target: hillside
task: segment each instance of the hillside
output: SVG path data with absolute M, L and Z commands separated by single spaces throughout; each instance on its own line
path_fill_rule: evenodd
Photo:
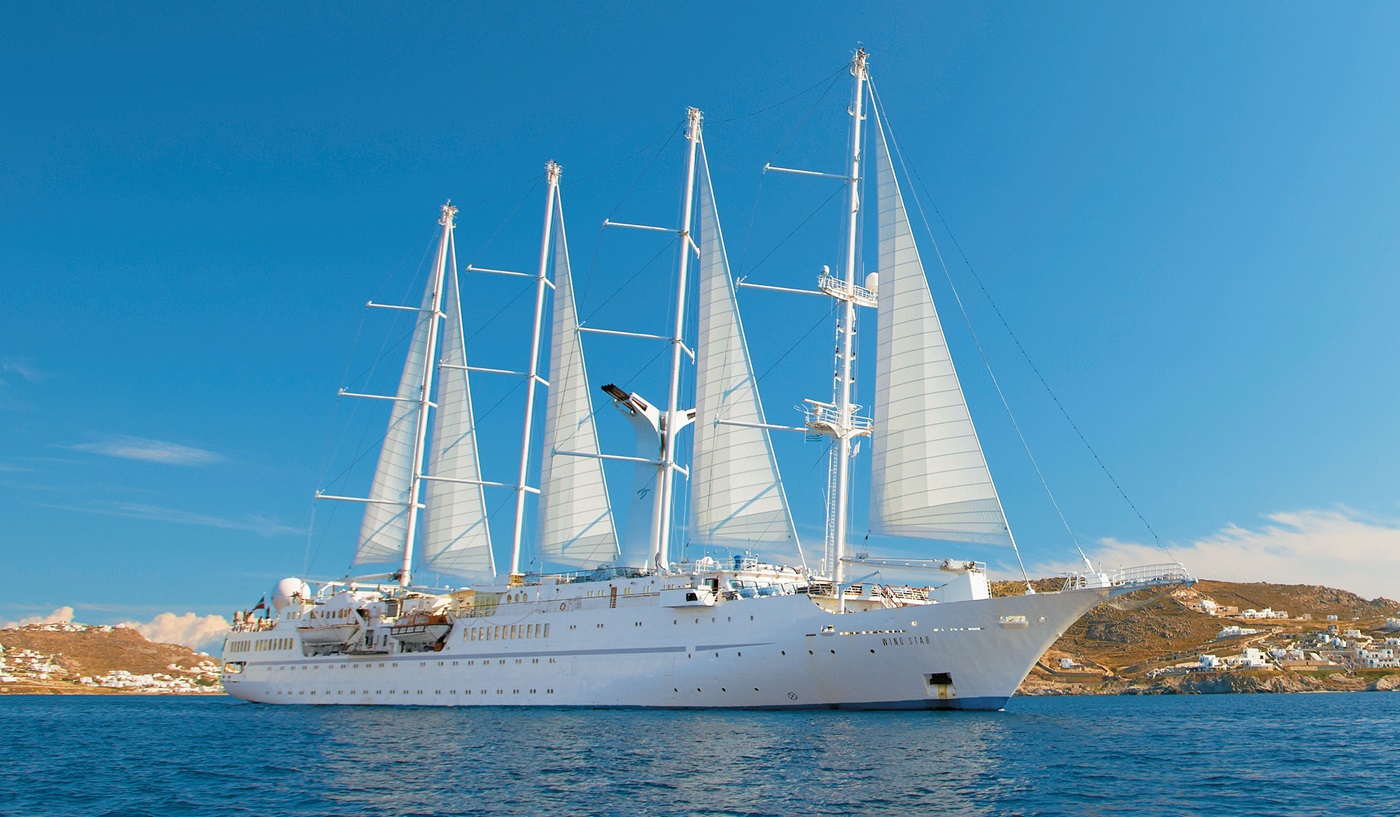
M 1149 692 L 1285 691 L 1366 689 L 1390 675 L 1400 675 L 1400 668 L 1365 669 L 1347 661 L 1347 654 L 1319 641 L 1351 630 L 1362 634 L 1351 642 L 1380 643 L 1399 634 L 1383 630 L 1386 620 L 1400 617 L 1400 603 L 1382 598 L 1368 601 L 1352 593 L 1322 586 L 1202 581 L 1194 586 L 1169 592 L 1145 591 L 1098 606 L 1074 625 L 1054 644 L 1021 687 L 1022 694 L 1089 694 Z M 1269 667 L 1218 669 L 1207 674 L 1188 673 L 1177 665 L 1198 663 L 1201 655 L 1233 656 L 1249 648 L 1264 652 L 1291 649 L 1302 653 L 1300 661 L 1274 660 Z M 1256 619 L 1243 617 L 1241 610 L 1286 612 L 1287 618 Z M 1023 583 L 998 581 L 993 589 L 998 596 L 1022 591 Z M 1321 650 L 1336 666 L 1308 666 L 1307 659 Z M 1231 625 L 1258 631 L 1220 639 L 1221 632 Z M 1038 591 L 1052 591 L 1060 585 L 1056 579 L 1035 582 Z M 1198 608 L 1207 599 L 1219 608 L 1214 616 Z M 1061 666 L 1061 658 L 1074 664 L 1070 667 Z
M 102 627 L 71 624 L 31 626 L 0 630 L 0 693 L 77 693 L 222 691 L 218 684 L 218 661 L 183 646 L 151 642 L 135 630 L 123 627 Z

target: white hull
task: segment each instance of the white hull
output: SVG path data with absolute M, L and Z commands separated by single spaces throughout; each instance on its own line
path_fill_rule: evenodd
M 224 673 L 224 688 L 237 698 L 264 703 L 303 704 L 716 708 L 1001 709 L 1045 650 L 1082 614 L 1109 595 L 1107 588 L 924 605 L 833 615 L 802 594 L 722 601 L 711 606 L 662 607 L 656 596 L 599 598 L 566 604 L 537 601 L 501 605 L 493 616 L 458 619 L 441 652 L 407 652 L 384 655 L 304 656 L 300 647 L 230 652 L 235 640 L 274 639 L 291 629 L 282 625 L 262 633 L 230 637 L 223 657 L 242 671 Z M 530 625 L 531 638 L 468 641 L 471 628 Z M 547 636 L 534 637 L 535 625 L 548 625 Z

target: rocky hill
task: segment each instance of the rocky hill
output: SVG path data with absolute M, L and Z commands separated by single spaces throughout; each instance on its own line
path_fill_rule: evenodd
M 183 646 L 152 642 L 130 628 L 73 624 L 47 624 L 0 630 L 0 694 L 32 693 L 117 693 L 121 692 L 158 693 L 220 692 L 217 660 Z
M 1098 606 L 1069 629 L 1044 656 L 1022 686 L 1021 694 L 1073 694 L 1259 692 L 1384 689 L 1400 685 L 1400 668 L 1365 668 L 1354 652 L 1356 645 L 1384 645 L 1384 638 L 1400 636 L 1384 628 L 1388 619 L 1400 618 L 1400 603 L 1382 598 L 1367 600 L 1349 592 L 1321 586 L 1207 581 L 1175 591 L 1144 591 Z M 1224 666 L 1200 672 L 1200 656 L 1214 655 L 1223 660 L 1253 648 L 1266 656 L 1265 667 Z M 1022 582 L 996 582 L 993 590 L 996 595 L 1024 592 Z M 1038 591 L 1058 590 L 1058 580 L 1035 581 Z M 1257 632 L 1221 638 L 1229 626 Z M 1277 618 L 1244 617 L 1247 611 L 1267 611 Z M 1292 650 L 1294 660 L 1268 655 Z M 1352 653 L 1336 647 L 1337 639 L 1350 644 Z M 1346 637 L 1348 631 L 1359 633 L 1360 637 Z

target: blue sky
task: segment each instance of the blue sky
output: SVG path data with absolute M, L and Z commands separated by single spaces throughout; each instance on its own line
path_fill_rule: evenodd
M 999 322 L 994 303 L 1068 412 L 1169 550 L 1203 577 L 1334 584 L 1368 595 L 1400 596 L 1400 326 L 1393 316 L 1400 296 L 1400 12 L 1385 4 L 1175 6 L 915 4 L 712 4 L 691 13 L 667 4 L 224 6 L 48 3 L 0 11 L 0 107 L 0 517 L 0 569 L 16 579 L 0 605 L 0 622 L 72 607 L 79 621 L 148 621 L 161 612 L 223 614 L 251 603 L 284 574 L 342 574 L 351 552 L 346 510 L 315 509 L 319 532 L 308 540 L 313 491 L 341 472 L 377 416 L 335 400 L 341 385 L 392 381 L 398 360 L 370 370 L 391 324 L 362 304 L 411 296 L 444 198 L 459 204 L 459 262 L 530 269 L 538 251 L 542 163 L 559 160 L 581 312 L 597 324 L 661 332 L 671 254 L 649 237 L 600 232 L 602 218 L 669 224 L 676 216 L 682 157 L 677 129 L 687 104 L 700 107 L 732 265 L 755 281 L 801 287 L 837 256 L 837 212 L 823 183 L 759 174 L 764 162 L 839 171 L 848 83 L 839 70 L 859 41 L 871 52 L 873 77 L 917 180 L 953 285 L 1081 546 L 1108 563 L 1161 559 L 1161 551 L 1057 411 Z M 930 277 L 1007 512 L 1031 566 L 1066 566 L 1074 551 L 1012 433 L 925 236 Z M 830 329 L 802 304 L 744 295 L 757 366 L 808 360 L 763 381 L 770 420 L 787 422 L 791 404 L 828 393 Z M 650 348 L 590 346 L 590 375 L 653 390 Z M 783 464 L 810 550 L 819 550 L 817 487 L 803 479 L 822 454 L 797 445 Z M 508 342 L 477 339 L 481 365 L 508 365 L 511 290 L 487 290 L 473 302 Z M 1002 565 L 1005 552 L 966 553 Z

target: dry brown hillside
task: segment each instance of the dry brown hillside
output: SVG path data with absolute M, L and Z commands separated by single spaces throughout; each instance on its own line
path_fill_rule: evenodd
M 0 643 L 6 651 L 32 650 L 53 657 L 53 662 L 64 668 L 73 676 L 99 676 L 120 669 L 136 674 L 165 673 L 172 664 L 191 669 L 210 659 L 184 646 L 151 642 L 137 631 L 122 626 L 106 630 L 94 627 L 75 631 L 59 631 L 26 627 L 0 630 Z
M 1369 601 L 1346 591 L 1321 586 L 1243 583 L 1203 580 L 1192 587 L 1168 591 L 1145 591 L 1100 605 L 1074 624 L 1050 649 L 1023 686 L 1023 691 L 1117 692 L 1148 683 L 1158 669 L 1195 660 L 1202 653 L 1237 654 L 1244 645 L 1265 648 L 1296 643 L 1306 635 L 1333 627 L 1378 633 L 1386 618 L 1400 617 L 1400 603 L 1383 598 Z M 1203 613 L 1195 606 L 1206 597 L 1222 607 L 1288 612 L 1289 619 L 1260 621 Z M 1236 624 L 1261 631 L 1254 635 L 1217 641 L 1221 629 Z M 1024 592 L 1023 582 L 996 582 L 993 588 L 994 595 L 1006 595 Z M 1332 687 L 1363 684 L 1364 678 L 1339 672 Z M 1040 580 L 1033 583 L 1039 592 L 1058 590 L 1063 580 Z M 1060 666 L 1061 657 L 1080 665 L 1068 670 Z

